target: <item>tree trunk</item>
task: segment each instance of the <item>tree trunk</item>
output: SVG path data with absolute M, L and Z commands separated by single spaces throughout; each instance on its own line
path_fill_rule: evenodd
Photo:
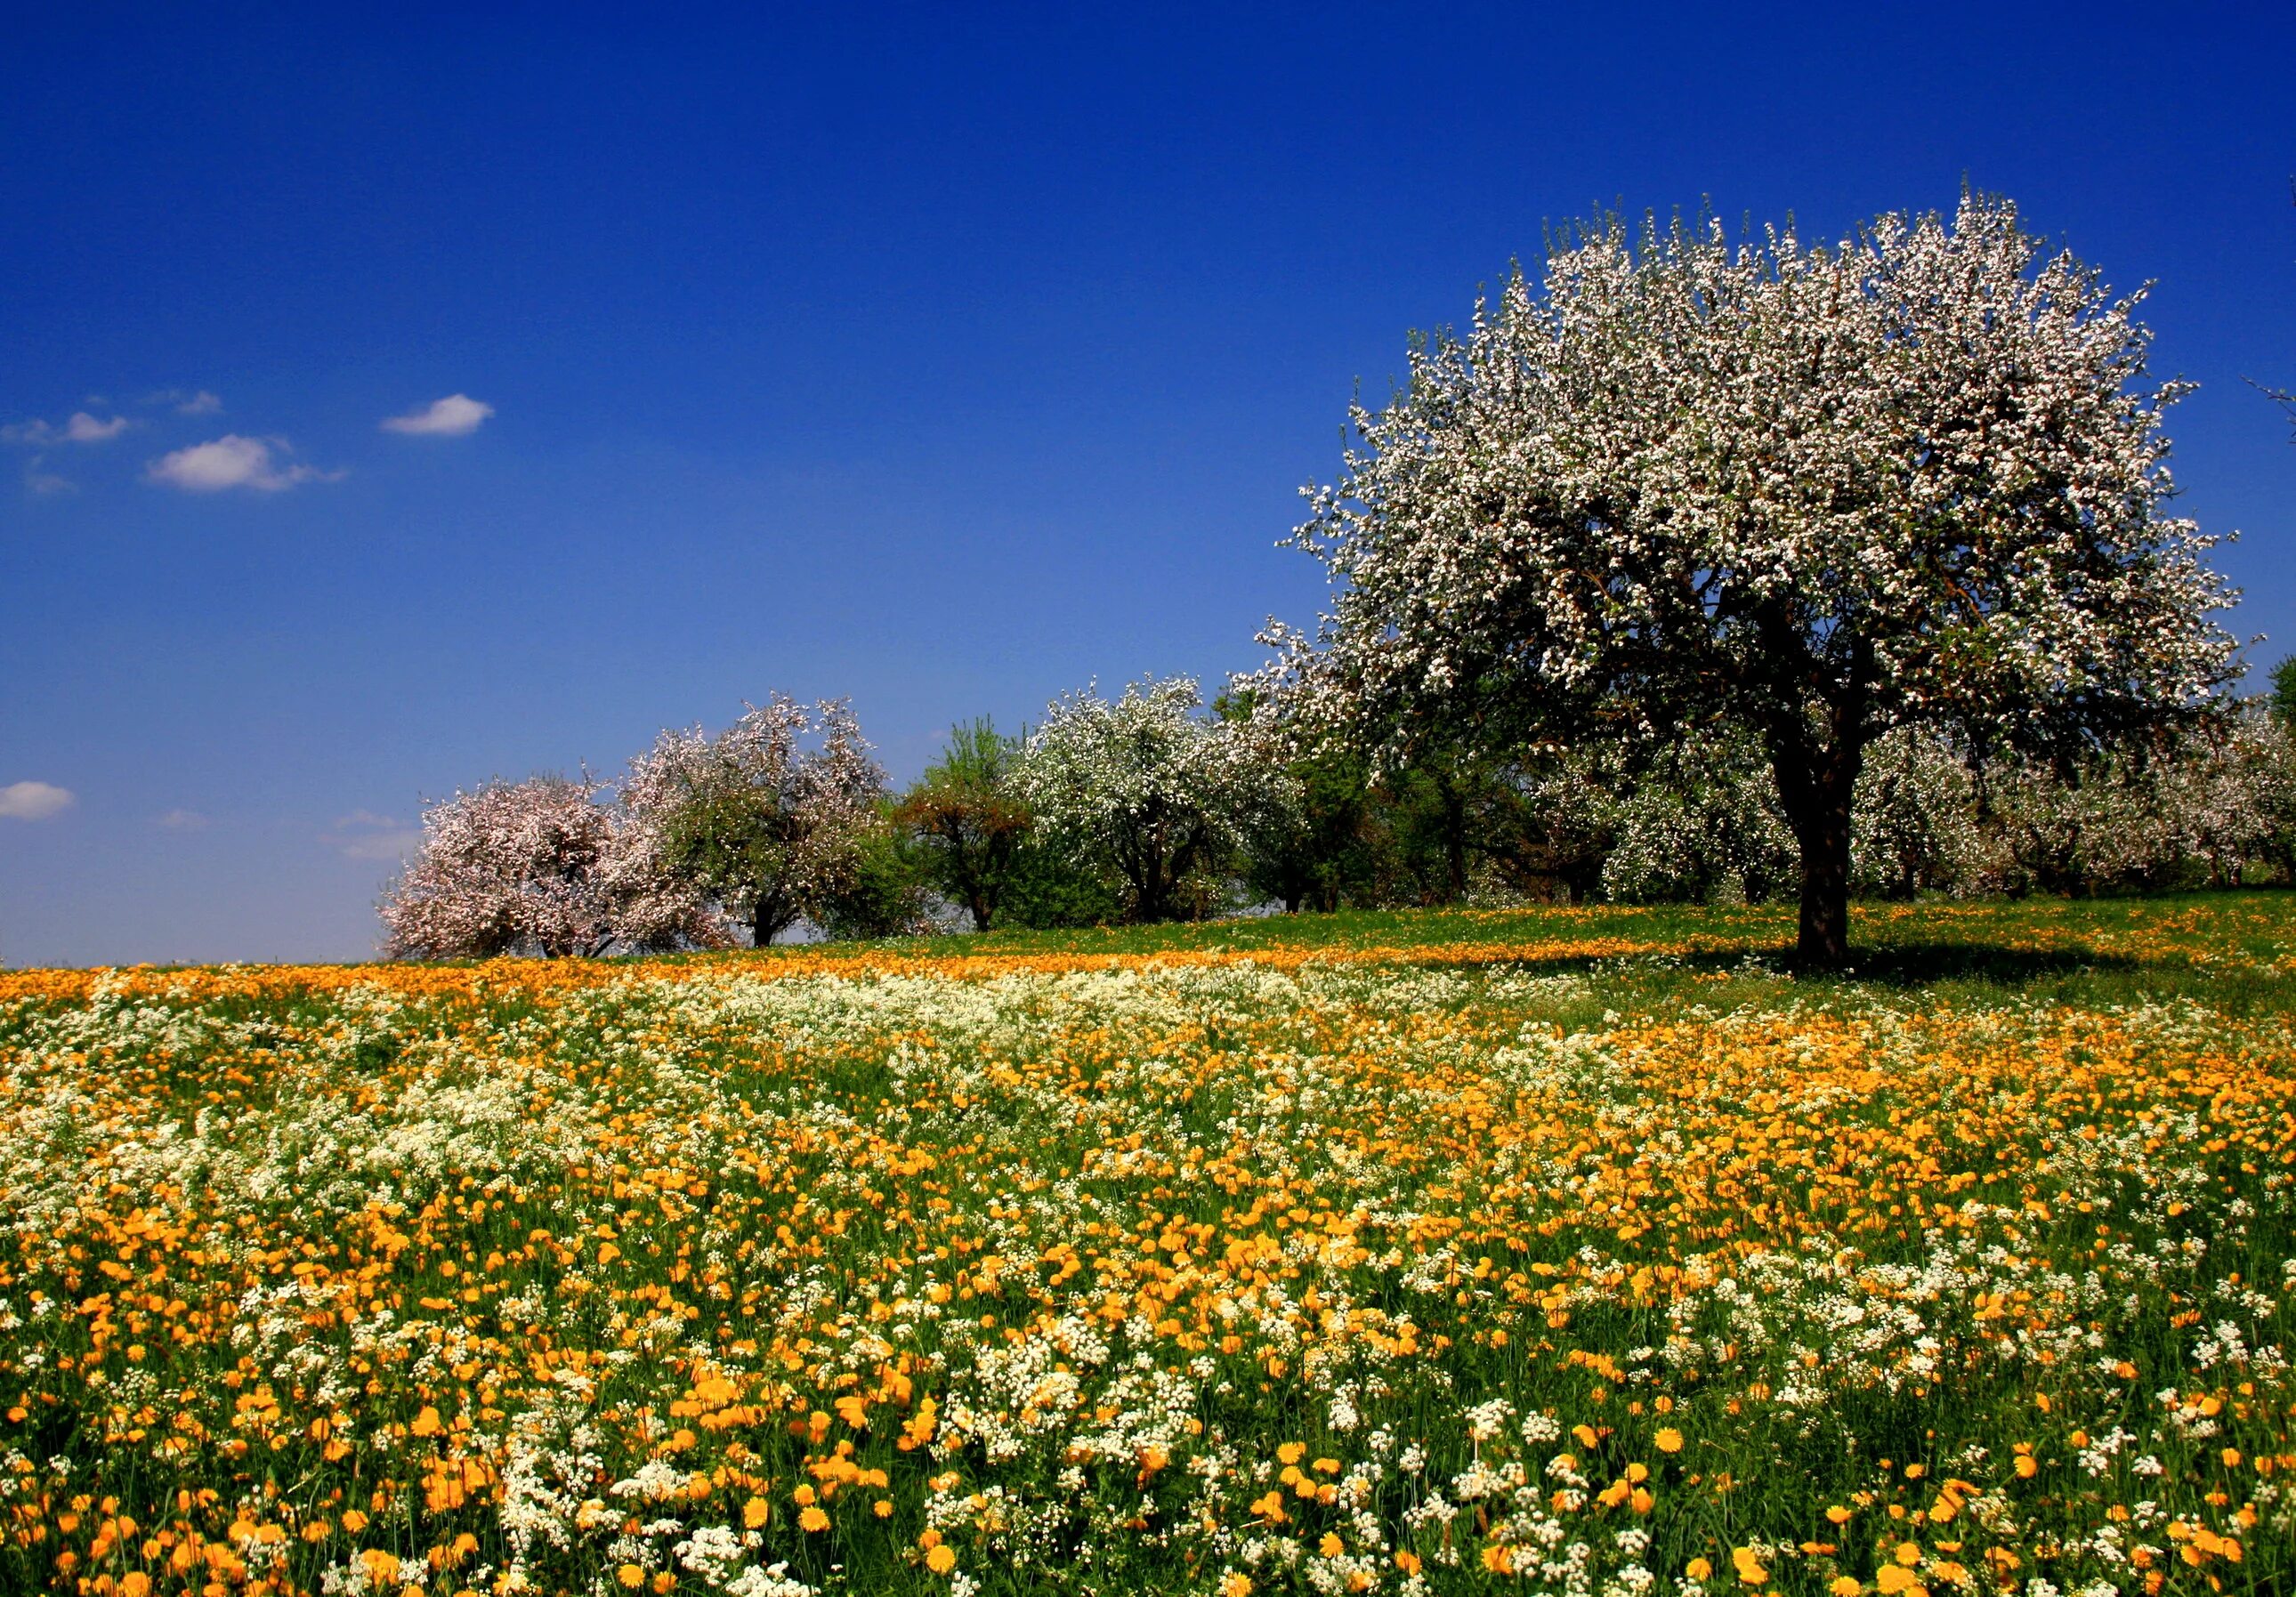
M 1449 902 L 1464 902 L 1467 895 L 1466 828 L 1466 798 L 1447 777 L 1439 778 L 1439 790 L 1443 813 L 1445 852 Z
M 1798 829 L 1803 859 L 1797 954 L 1800 962 L 1814 968 L 1835 969 L 1848 963 L 1848 913 L 1850 839 L 1846 811 L 1839 826 L 1823 823 L 1815 830 Z
M 775 937 L 792 921 L 779 891 L 760 895 L 754 905 L 751 918 L 752 946 L 761 948 L 770 946 Z
M 1779 795 L 1800 848 L 1802 872 L 1797 954 L 1800 963 L 1813 969 L 1837 969 L 1847 963 L 1849 954 L 1849 891 L 1850 873 L 1852 801 L 1864 751 L 1861 742 L 1845 739 L 1830 748 L 1814 748 L 1807 730 L 1798 726 L 1774 734 L 1770 741 L 1775 777 Z

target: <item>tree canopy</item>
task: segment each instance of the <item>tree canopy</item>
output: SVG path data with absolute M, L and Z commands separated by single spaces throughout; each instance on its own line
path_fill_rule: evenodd
M 1668 735 L 1711 723 L 1741 726 L 1759 738 L 1800 852 L 1803 954 L 1827 962 L 1845 957 L 1851 802 L 1866 748 L 1896 725 L 1939 725 L 1972 749 L 2070 750 L 2197 713 L 2232 675 L 2233 640 L 2212 618 L 2234 597 L 2206 562 L 2212 538 L 2172 515 L 2162 413 L 2186 385 L 2148 381 L 2138 295 L 2113 298 L 2090 266 L 2028 234 L 2007 201 L 1968 194 L 1954 217 L 1887 215 L 1832 246 L 1806 245 L 1790 226 L 1735 245 L 1705 221 L 1629 230 L 1614 217 L 1572 230 L 1553 251 L 1537 288 L 1519 272 L 1464 332 L 1415 340 L 1407 385 L 1382 410 L 1356 405 L 1343 472 L 1318 488 L 1294 540 L 1325 561 L 1336 596 L 1316 636 L 1276 629 L 1287 659 L 1271 678 L 1315 719 L 1389 752 L 1464 732 L 1482 744 Z

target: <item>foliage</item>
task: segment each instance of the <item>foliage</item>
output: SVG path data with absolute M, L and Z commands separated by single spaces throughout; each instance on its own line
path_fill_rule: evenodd
M 696 883 L 748 930 L 754 944 L 762 947 L 801 919 L 827 914 L 857 889 L 865 839 L 874 826 L 887 782 L 846 703 L 825 700 L 810 709 L 777 693 L 763 707 L 754 707 L 714 739 L 697 728 L 664 732 L 650 751 L 633 759 L 620 790 L 623 806 L 653 835 L 671 869 Z
M 1292 730 L 1273 716 L 1261 716 L 1256 697 L 1248 688 L 1222 693 L 1213 703 L 1214 715 L 1237 735 L 1250 739 L 1264 766 L 1283 776 L 1243 816 L 1241 871 L 1245 895 L 1255 903 L 1279 903 L 1286 913 L 1335 910 L 1344 903 L 1359 905 L 1377 900 L 1379 854 L 1369 764 L 1358 752 L 1337 746 L 1302 747 Z
M 1292 780 L 1250 731 L 1197 714 L 1202 701 L 1194 680 L 1184 677 L 1136 682 L 1112 702 L 1091 689 L 1057 700 L 1028 742 L 1019 787 L 1052 847 L 1119 892 L 1127 919 L 1147 921 L 1202 915 L 1225 897 L 1224 869 L 1266 806 L 1296 800 Z
M 1073 856 L 1034 830 L 1016 848 L 997 913 L 999 925 L 1028 931 L 1108 926 L 1122 923 L 1127 918 L 1125 897 L 1115 881 L 1094 871 L 1080 867 Z
M 2275 665 L 2269 677 L 2270 685 L 2267 700 L 2271 714 L 2285 729 L 2296 733 L 2296 655 L 2291 655 Z
M 1843 958 L 1855 787 L 1869 745 L 1896 725 L 1939 725 L 1973 748 L 2062 751 L 2174 719 L 2228 678 L 2231 640 L 2210 618 L 2231 599 L 2203 558 L 2212 541 L 2163 511 L 2170 489 L 2160 417 L 2183 384 L 2144 385 L 2145 331 L 2086 266 L 2029 236 L 2006 201 L 1969 196 L 1951 220 L 1889 215 L 1832 248 L 1808 246 L 1790 229 L 1733 248 L 1715 225 L 1646 226 L 1636 242 L 1615 217 L 1583 228 L 1548 258 L 1540 292 L 1517 275 L 1463 337 L 1442 332 L 1414 348 L 1410 383 L 1383 411 L 1353 410 L 1356 436 L 1339 481 L 1316 490 L 1297 541 L 1325 561 L 1338 595 L 1316 640 L 1282 631 L 1286 691 L 1391 753 L 1431 734 L 1488 749 L 1724 722 L 1759 738 L 1801 856 L 1805 955 Z
M 928 859 L 914 833 L 898 819 L 890 800 L 882 803 L 874 823 L 863 830 L 856 839 L 851 868 L 816 901 L 810 913 L 824 934 L 832 938 L 878 939 L 918 935 L 932 930 L 932 906 L 928 879 Z
M 0 1408 L 8 1519 L 0 1588 L 102 1593 L 636 1592 L 794 1597 L 832 1593 L 2281 1593 L 2296 1584 L 2290 1353 L 2296 1339 L 2296 1035 L 2287 966 L 2296 896 L 2250 894 L 2098 905 L 1902 906 L 1866 914 L 1860 942 L 1899 962 L 1861 979 L 1784 980 L 1788 913 L 1620 909 L 1290 919 L 837 951 L 805 947 L 637 962 L 0 974 Z
M 421 854 L 387 889 L 380 908 L 389 958 L 482 958 L 528 951 L 552 956 L 726 946 L 728 940 L 708 905 L 668 867 L 650 831 L 598 802 L 595 783 L 555 776 L 513 783 L 497 780 L 425 807 Z
M 948 745 L 902 800 L 898 815 L 900 823 L 913 831 L 921 847 L 921 866 L 930 885 L 970 914 L 975 930 L 988 931 L 1013 889 L 1033 820 L 1017 789 L 1023 740 L 1004 737 L 986 717 L 952 728 Z

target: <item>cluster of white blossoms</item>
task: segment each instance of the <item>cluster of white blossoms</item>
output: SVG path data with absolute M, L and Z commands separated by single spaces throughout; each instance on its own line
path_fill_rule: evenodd
M 1047 840 L 1122 883 L 1136 919 L 1163 920 L 1182 907 L 1199 872 L 1221 865 L 1264 812 L 1296 800 L 1296 787 L 1254 724 L 1207 718 L 1193 678 L 1150 678 L 1130 685 L 1113 701 L 1090 688 L 1057 699 L 1027 743 L 1018 785 Z
M 1790 229 L 1743 246 L 1683 225 L 1634 240 L 1612 220 L 1549 258 L 1542 293 L 1518 274 L 1462 338 L 1440 333 L 1414 349 L 1409 385 L 1386 409 L 1354 408 L 1355 446 L 1337 483 L 1309 490 L 1314 514 L 1297 534 L 1343 585 L 1322 641 L 1333 656 L 1322 677 L 1374 708 L 1404 713 L 1500 673 L 1562 700 L 1608 697 L 1628 675 L 1758 712 L 1802 713 L 1805 693 L 1855 689 L 1872 728 L 1929 717 L 2002 727 L 2078 699 L 2093 713 L 2191 700 L 2223 680 L 2228 639 L 2200 620 L 2229 599 L 2202 558 L 2215 540 L 2161 512 L 2171 489 L 2160 415 L 2185 385 L 2142 386 L 2147 335 L 2133 315 L 2140 296 L 2114 299 L 2070 253 L 2047 254 L 2005 201 L 1970 196 L 1952 220 L 1889 215 L 1831 248 L 1806 246 Z

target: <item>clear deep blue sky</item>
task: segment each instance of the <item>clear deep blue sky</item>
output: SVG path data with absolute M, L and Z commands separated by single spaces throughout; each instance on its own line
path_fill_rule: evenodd
M 2245 541 L 2225 554 L 2267 664 L 2296 639 L 2296 455 L 2287 422 L 2243 377 L 2296 383 L 2296 7 L 1587 6 L 1003 12 L 540 7 L 16 7 L 0 62 L 0 959 L 12 964 L 365 955 L 377 888 L 422 799 L 496 774 L 614 767 L 663 725 L 728 720 L 746 697 L 849 694 L 897 778 L 921 769 L 951 720 L 988 712 L 1010 727 L 1086 679 L 1246 667 L 1268 613 L 1308 620 L 1322 590 L 1307 557 L 1280 549 L 1303 481 L 1332 473 L 1350 391 L 1384 395 L 1413 328 L 1465 319 L 1479 285 L 1539 250 L 1543 225 L 1607 203 L 1784 217 L 1825 236 L 1879 209 L 1949 207 L 1966 175 L 2129 287 L 2155 279 L 2156 367 L 2204 384 L 2173 416 L 2187 512 Z M 387 432 L 378 423 L 461 394 L 494 411 L 463 435 Z

